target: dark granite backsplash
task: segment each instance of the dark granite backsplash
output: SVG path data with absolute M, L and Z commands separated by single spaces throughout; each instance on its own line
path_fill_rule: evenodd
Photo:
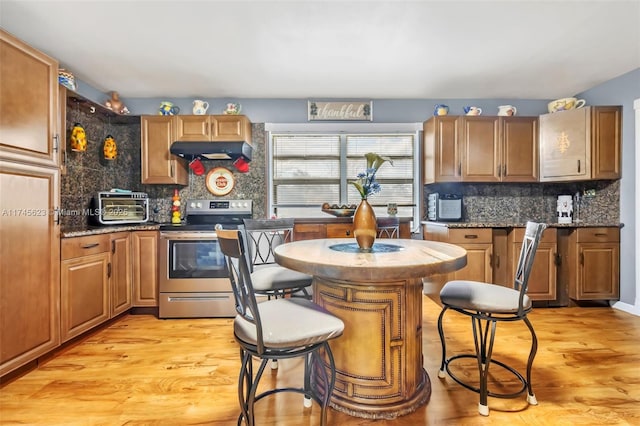
M 532 183 L 528 184 L 512 183 L 481 184 L 477 183 L 451 183 L 431 184 L 424 187 L 425 201 L 430 193 L 451 193 L 463 196 L 463 221 L 483 223 L 500 222 L 523 223 L 530 219 L 550 223 L 557 222 L 556 205 L 558 195 L 574 195 L 578 192 L 582 194 L 577 218 L 585 222 L 594 223 L 618 223 L 620 219 L 619 208 L 619 181 L 590 181 L 577 183 Z M 586 189 L 595 189 L 595 197 L 586 197 L 582 195 Z M 425 210 L 422 218 L 426 220 L 427 215 Z M 574 204 L 574 218 L 576 213 L 576 208 Z

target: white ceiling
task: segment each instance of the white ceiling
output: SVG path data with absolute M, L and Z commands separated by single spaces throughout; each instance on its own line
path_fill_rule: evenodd
M 473 99 L 551 99 L 570 96 L 640 67 L 640 0 L 471 1 L 321 1 L 317 0 L 279 1 L 182 1 L 118 0 L 66 1 L 0 0 L 0 23 L 2 28 L 55 58 L 76 77 L 103 92 L 117 90 L 123 98 L 201 97 L 206 98 L 258 98 Z

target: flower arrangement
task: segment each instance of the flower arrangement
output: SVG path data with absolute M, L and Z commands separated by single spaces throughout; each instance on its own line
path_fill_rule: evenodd
M 369 195 L 377 194 L 381 189 L 380 185 L 376 180 L 376 174 L 379 168 L 386 162 L 389 162 L 393 166 L 393 161 L 387 157 L 383 157 L 375 153 L 369 153 L 365 154 L 367 161 L 367 167 L 365 172 L 362 172 L 357 175 L 357 180 L 349 182 L 354 185 L 360 194 L 362 199 L 367 199 Z

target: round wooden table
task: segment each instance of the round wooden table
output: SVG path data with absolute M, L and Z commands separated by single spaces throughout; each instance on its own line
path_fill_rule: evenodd
M 314 276 L 313 293 L 314 301 L 343 320 L 345 324 L 344 335 L 330 342 L 335 359 L 337 374 L 331 405 L 334 409 L 362 418 L 394 418 L 414 411 L 429 400 L 431 392 L 429 377 L 423 367 L 422 338 L 422 277 L 458 270 L 466 265 L 466 250 L 455 245 L 440 242 L 404 239 L 377 240 L 371 253 L 362 253 L 358 249 L 354 239 L 319 239 L 298 241 L 281 245 L 275 249 L 275 259 L 280 265 Z

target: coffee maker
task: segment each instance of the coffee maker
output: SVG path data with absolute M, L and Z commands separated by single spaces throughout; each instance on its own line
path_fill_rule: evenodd
M 559 195 L 557 201 L 557 216 L 559 224 L 568 224 L 572 223 L 573 217 L 573 197 L 570 195 Z

